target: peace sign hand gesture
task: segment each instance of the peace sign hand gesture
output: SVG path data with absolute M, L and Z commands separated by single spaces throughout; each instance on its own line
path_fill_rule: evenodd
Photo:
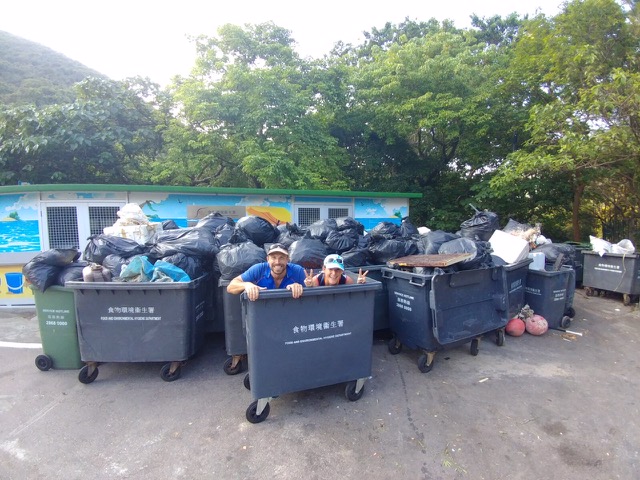
M 310 287 L 314 286 L 315 282 L 314 276 L 313 269 L 310 269 L 308 272 L 305 268 L 305 275 L 306 277 L 304 282 L 306 287 Z
M 360 268 L 359 271 L 357 281 L 358 284 L 362 284 L 366 282 L 366 276 L 369 272 L 368 270 L 363 273 L 362 270 L 362 268 Z

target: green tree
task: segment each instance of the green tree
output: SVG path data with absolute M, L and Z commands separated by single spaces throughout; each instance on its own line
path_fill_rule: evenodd
M 132 183 L 140 179 L 140 160 L 146 157 L 153 156 L 163 147 L 159 131 L 158 112 L 150 102 L 158 91 L 158 86 L 142 79 L 132 79 L 121 83 L 93 78 L 89 78 L 77 84 L 77 100 L 68 104 L 59 104 L 38 108 L 31 106 L 3 110 L 0 114 L 0 164 L 2 168 L 0 183 L 7 184 L 23 181 L 33 183 Z
M 293 48 L 293 42 L 288 31 L 269 23 L 242 28 L 232 25 L 220 27 L 218 37 L 201 37 L 197 39 L 198 60 L 191 75 L 176 82 L 174 94 L 180 108 L 178 119 L 186 131 L 181 133 L 176 125 L 169 136 L 169 150 L 165 159 L 153 169 L 155 173 L 162 171 L 164 177 L 184 178 L 184 173 L 176 171 L 187 164 L 193 182 L 227 186 L 243 184 L 259 188 L 347 188 L 340 171 L 347 158 L 330 133 L 323 105 L 326 99 L 323 93 L 322 66 L 299 59 Z M 183 159 L 177 161 L 176 155 L 183 155 Z
M 585 196 L 595 196 L 599 185 L 609 184 L 612 177 L 624 178 L 629 176 L 629 163 L 621 157 L 621 135 L 629 137 L 632 119 L 637 113 L 622 112 L 619 94 L 626 96 L 633 92 L 636 77 L 627 75 L 630 68 L 635 69 L 632 62 L 634 44 L 624 9 L 613 0 L 576 0 L 566 5 L 564 11 L 552 19 L 540 16 L 526 23 L 517 42 L 512 66 L 513 80 L 523 86 L 529 94 L 522 96 L 522 102 L 532 104 L 526 127 L 529 137 L 523 148 L 513 153 L 501 167 L 492 184 L 495 191 L 511 198 L 517 189 L 520 194 L 537 197 L 534 192 L 547 192 L 552 183 L 562 182 L 572 194 L 570 219 L 572 238 L 578 242 L 582 237 L 581 225 L 581 210 Z M 620 89 L 622 76 L 631 80 L 622 93 Z

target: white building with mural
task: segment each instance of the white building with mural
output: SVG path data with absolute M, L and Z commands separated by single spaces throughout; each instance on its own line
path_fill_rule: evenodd
M 82 253 L 90 236 L 103 233 L 105 227 L 111 227 L 118 218 L 117 213 L 125 204 L 137 203 L 152 223 L 172 220 L 180 227 L 190 226 L 210 213 L 218 212 L 235 220 L 248 215 L 260 216 L 274 224 L 292 222 L 304 227 L 322 219 L 350 216 L 364 225 L 366 231 L 384 220 L 400 224 L 402 218 L 409 216 L 410 200 L 423 197 L 418 193 L 289 190 L 234 188 L 113 185 L 19 185 L 15 186 L 0 186 L 0 305 L 33 304 L 33 297 L 29 288 L 25 288 L 22 273 L 22 266 L 40 252 L 55 248 L 78 248 Z

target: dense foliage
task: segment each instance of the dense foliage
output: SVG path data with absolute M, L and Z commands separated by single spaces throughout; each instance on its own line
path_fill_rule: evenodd
M 617 241 L 624 237 L 638 240 L 640 135 L 640 79 L 637 51 L 639 37 L 637 7 L 634 1 L 574 0 L 557 16 L 473 18 L 473 28 L 459 29 L 449 22 L 407 20 L 367 32 L 362 45 L 339 44 L 321 60 L 300 59 L 289 31 L 271 23 L 244 26 L 224 25 L 215 36 L 200 36 L 195 42 L 198 58 L 189 77 L 179 77 L 165 90 L 141 78 L 118 82 L 89 77 L 78 83 L 74 95 L 53 105 L 6 105 L 0 113 L 0 185 L 26 181 L 33 183 L 143 183 L 266 188 L 324 189 L 421 192 L 424 198 L 412 204 L 412 222 L 453 232 L 473 213 L 470 204 L 497 212 L 505 224 L 509 218 L 528 223 L 541 222 L 544 234 L 557 241 L 570 239 L 584 241 L 590 233 Z

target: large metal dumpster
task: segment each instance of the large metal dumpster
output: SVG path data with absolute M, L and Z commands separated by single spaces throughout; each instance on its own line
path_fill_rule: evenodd
M 161 378 L 166 381 L 173 381 L 180 377 L 183 362 L 195 354 L 203 344 L 206 327 L 206 308 L 211 305 L 207 297 L 210 293 L 207 285 L 208 275 L 187 282 L 67 282 L 65 286 L 74 290 L 79 345 L 81 358 L 86 364 L 79 372 L 79 380 L 83 383 L 92 383 L 98 376 L 98 363 L 109 362 L 167 362 L 160 370 Z
M 575 272 L 572 267 L 565 265 L 558 270 L 529 270 L 525 290 L 525 301 L 534 312 L 544 317 L 550 329 L 564 329 L 568 328 L 575 313 L 572 305 L 575 291 Z
M 593 251 L 584 251 L 584 260 L 583 284 L 586 296 L 592 296 L 602 292 L 614 292 L 622 294 L 624 306 L 636 301 L 640 291 L 640 254 L 626 254 L 606 253 L 602 256 Z
M 366 284 L 360 284 L 307 288 L 301 298 L 294 299 L 288 290 L 263 290 L 256 301 L 249 301 L 245 293 L 241 294 L 243 319 L 245 323 L 249 365 L 249 372 L 245 377 L 245 387 L 250 388 L 254 400 L 246 410 L 246 419 L 252 423 L 258 423 L 266 419 L 269 414 L 271 399 L 282 394 L 346 382 L 345 395 L 352 402 L 362 397 L 365 380 L 371 376 L 372 353 L 373 315 L 375 292 L 381 287 L 381 283 L 367 278 Z
M 472 355 L 478 355 L 479 341 L 483 335 L 490 332 L 496 332 L 496 343 L 501 346 L 504 342 L 504 329 L 508 320 L 506 275 L 502 266 L 485 269 L 467 270 L 437 275 L 424 275 L 387 268 L 383 269 L 383 275 L 387 284 L 388 291 L 390 328 L 394 336 L 389 342 L 389 351 L 393 354 L 399 353 L 404 345 L 410 348 L 423 350 L 418 359 L 418 368 L 423 372 L 430 372 L 437 351 L 471 342 L 470 351 Z

